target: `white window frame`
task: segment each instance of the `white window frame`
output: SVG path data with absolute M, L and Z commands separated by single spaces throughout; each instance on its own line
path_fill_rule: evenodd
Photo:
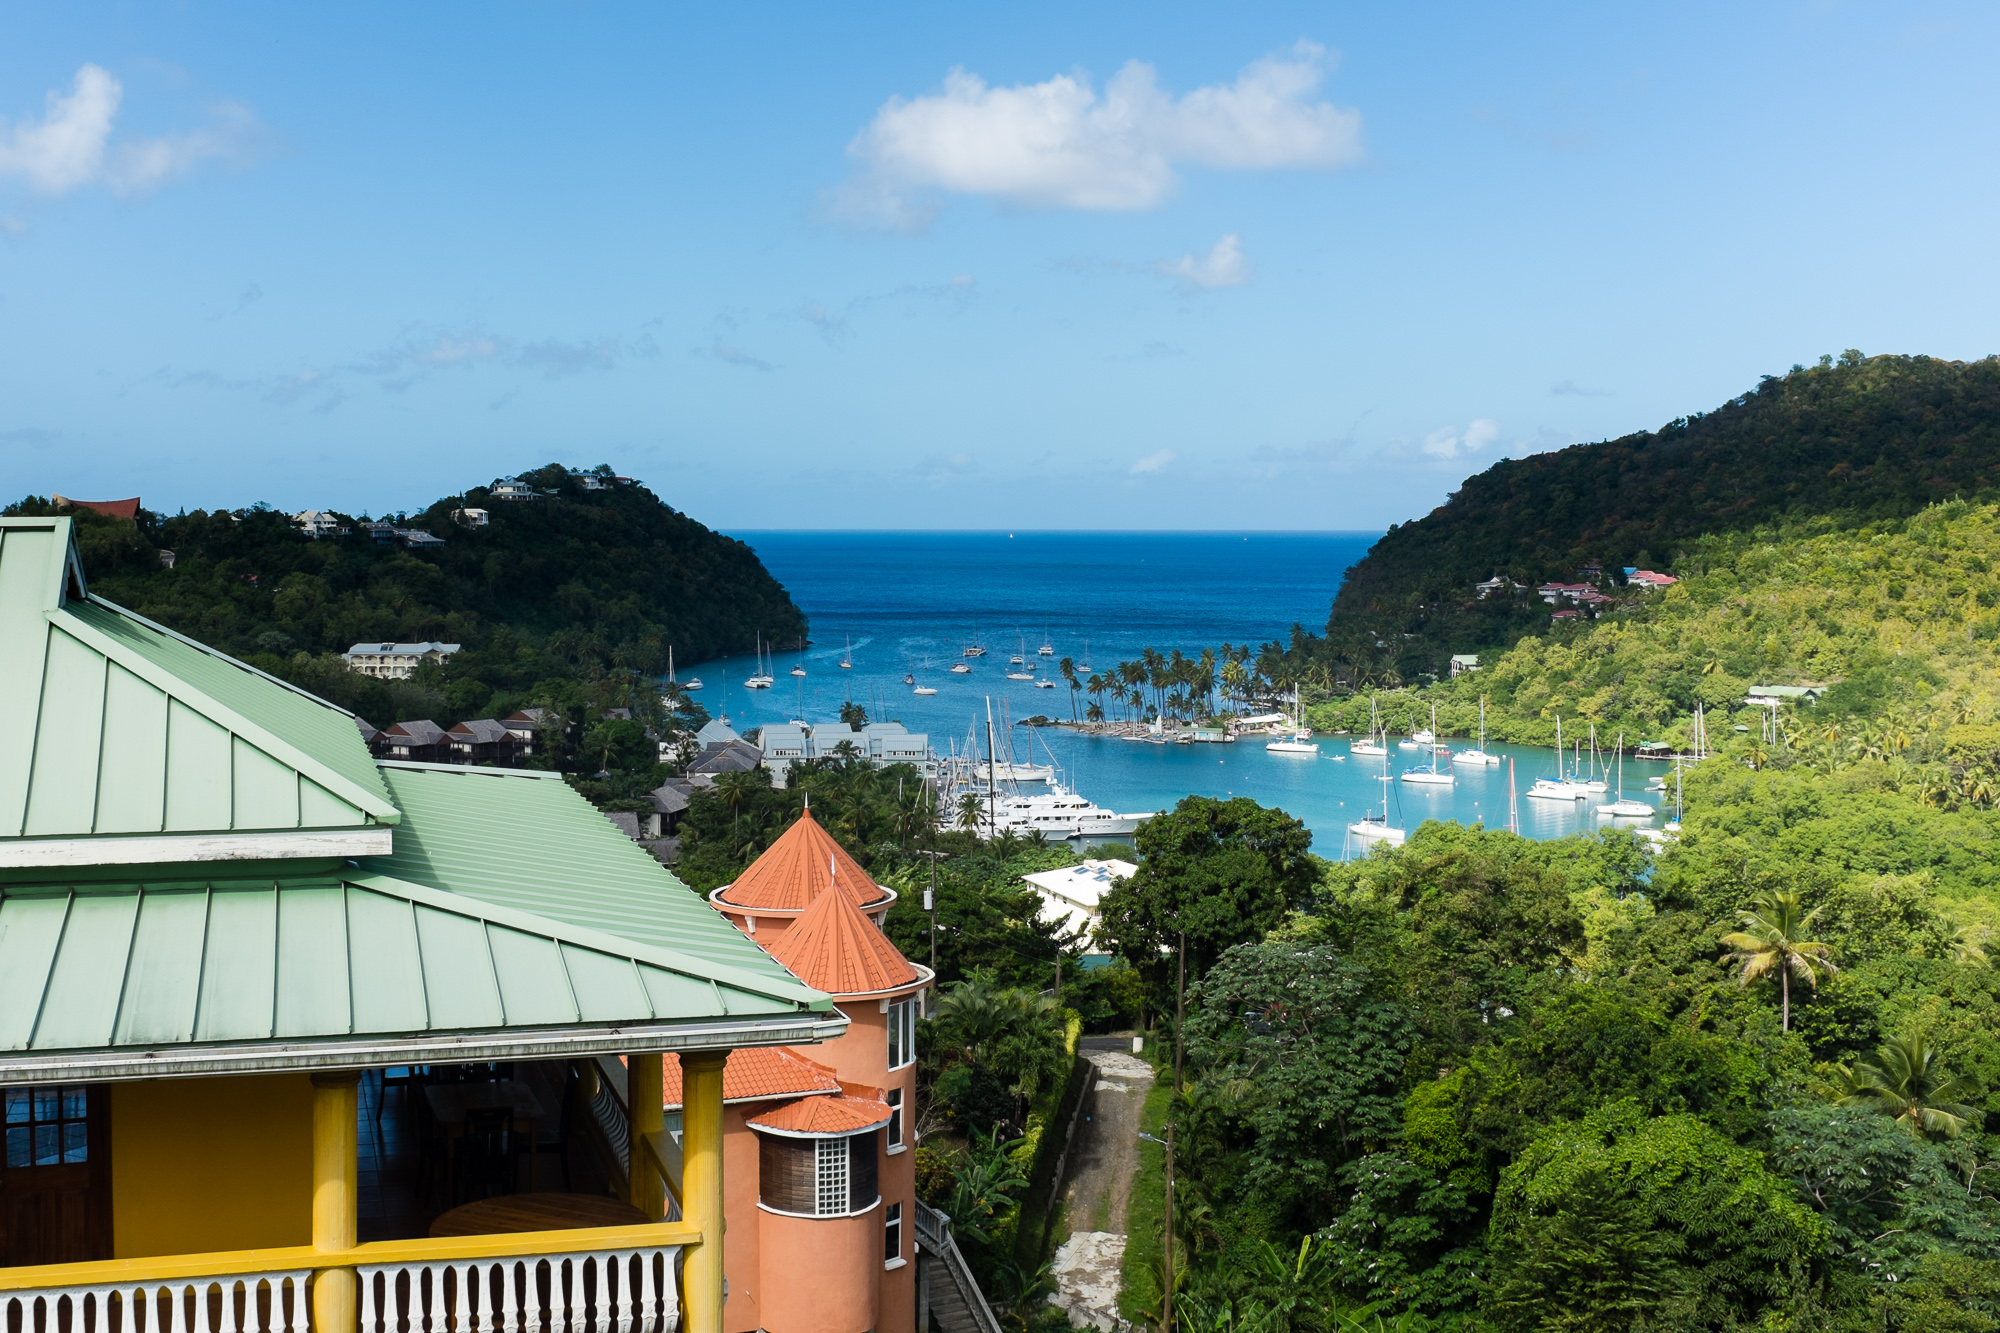
M 905 1150 L 903 1118 L 903 1089 L 896 1088 L 887 1090 L 884 1101 L 891 1109 L 891 1116 L 886 1126 L 885 1143 L 885 1153 L 891 1155 Z
M 889 1002 L 887 1006 L 887 1068 L 892 1071 L 906 1067 L 915 1062 L 914 1041 L 915 996 Z
M 884 1269 L 892 1269 L 902 1266 L 906 1261 L 903 1255 L 903 1239 L 902 1206 L 900 1202 L 886 1205 L 884 1212 L 885 1252 Z M 894 1251 L 891 1255 L 888 1241 L 892 1235 L 894 1240 Z

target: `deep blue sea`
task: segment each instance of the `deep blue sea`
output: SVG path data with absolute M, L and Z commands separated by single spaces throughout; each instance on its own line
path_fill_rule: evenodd
M 750 692 L 751 654 L 700 663 L 680 672 L 703 680 L 702 705 L 742 729 L 793 719 L 831 720 L 844 700 L 860 701 L 872 718 L 900 720 L 944 754 L 975 736 L 982 752 L 987 701 L 997 717 L 1070 716 L 1070 691 L 1003 679 L 1018 651 L 1045 676 L 1064 655 L 1102 671 L 1150 646 L 1164 652 L 1287 639 L 1294 623 L 1318 632 L 1345 572 L 1380 533 L 1152 533 L 739 531 L 810 619 L 811 645 L 779 644 L 772 658 L 775 688 Z M 1392 748 L 1388 761 L 1348 758 L 1345 738 L 1323 738 L 1320 757 L 1267 754 L 1256 739 L 1225 745 L 1150 745 L 1056 728 L 1011 728 L 1016 760 L 1059 763 L 1070 786 L 1103 806 L 1126 812 L 1157 811 L 1190 793 L 1249 796 L 1305 819 L 1321 855 L 1341 856 L 1347 822 L 1385 801 L 1382 778 L 1428 762 L 1428 755 Z M 1386 783 L 1391 822 L 1410 829 L 1429 817 L 1506 824 L 1508 767 L 1459 767 L 1453 788 Z M 1600 824 L 1588 804 L 1520 799 L 1516 806 L 1522 832 L 1549 838 Z M 1512 757 L 1519 790 L 1553 770 L 1550 752 L 1493 745 L 1488 750 Z M 1626 794 L 1640 797 L 1646 779 L 1666 766 L 1627 762 Z M 989 650 L 968 676 L 949 673 L 964 647 L 976 640 Z M 908 671 L 939 694 L 919 698 L 902 681 Z M 1037 657 L 1044 641 L 1056 648 L 1055 657 Z M 851 670 L 837 666 L 851 644 Z

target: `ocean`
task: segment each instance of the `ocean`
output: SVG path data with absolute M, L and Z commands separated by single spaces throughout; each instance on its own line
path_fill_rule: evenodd
M 752 654 L 700 663 L 679 672 L 703 680 L 699 702 L 741 730 L 790 719 L 833 720 L 844 701 L 928 735 L 936 752 L 983 748 L 988 701 L 997 721 L 1071 716 L 1072 697 L 1053 668 L 1065 656 L 1103 671 L 1151 646 L 1163 653 L 1288 639 L 1294 623 L 1318 632 L 1345 572 L 1381 534 L 1362 532 L 1155 533 L 739 531 L 810 619 L 812 643 L 776 645 L 770 662 L 778 684 L 767 691 L 746 690 Z M 1343 855 L 1348 822 L 1387 803 L 1392 824 L 1411 829 L 1428 817 L 1507 825 L 1509 757 L 1519 792 L 1555 769 L 1550 751 L 1493 745 L 1504 764 L 1496 768 L 1459 765 L 1452 787 L 1402 783 L 1401 771 L 1429 764 L 1429 755 L 1392 746 L 1388 760 L 1348 757 L 1346 738 L 1321 738 L 1318 756 L 1270 754 L 1252 737 L 1230 744 L 1158 745 L 1017 725 L 1007 729 L 1018 762 L 1058 763 L 1069 786 L 1102 806 L 1128 813 L 1165 810 L 1185 795 L 1246 796 L 1304 819 L 1322 856 Z M 1529 837 L 1557 837 L 1604 823 L 1586 803 L 1522 799 L 1513 816 Z M 1003 679 L 1016 652 L 1058 684 L 1055 690 Z M 1642 797 L 1645 780 L 1667 766 L 1627 761 L 1626 794 Z M 974 641 L 988 648 L 967 676 L 948 670 Z M 916 697 L 903 681 L 907 672 L 939 693 Z M 1046 641 L 1056 654 L 1037 656 Z

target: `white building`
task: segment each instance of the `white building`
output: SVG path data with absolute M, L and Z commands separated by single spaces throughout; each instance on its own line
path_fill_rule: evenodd
M 1023 881 L 1033 888 L 1044 901 L 1039 917 L 1046 921 L 1060 921 L 1067 931 L 1081 931 L 1087 940 L 1099 921 L 1101 898 L 1120 882 L 1131 877 L 1138 869 L 1134 863 L 1114 860 L 1088 860 L 1074 866 L 1023 876 Z
M 1450 657 L 1450 677 L 1455 677 L 1468 672 L 1476 671 L 1479 666 L 1479 660 L 1477 654 L 1458 654 Z
M 518 502 L 531 501 L 539 498 L 535 490 L 527 484 L 517 479 L 510 478 L 496 482 L 490 491 L 491 499 L 503 502 Z
M 871 723 L 858 729 L 837 721 L 811 725 L 809 729 L 794 723 L 768 725 L 759 736 L 765 767 L 771 772 L 773 786 L 785 787 L 791 765 L 802 760 L 836 757 L 842 744 L 853 746 L 854 757 L 866 759 L 876 768 L 904 762 L 923 769 L 932 759 L 927 734 L 909 732 L 900 722 Z
M 490 517 L 489 511 L 482 508 L 461 508 L 451 511 L 451 518 L 463 527 L 483 527 L 488 525 Z
M 339 521 L 333 514 L 323 511 L 304 511 L 292 516 L 292 521 L 310 537 L 317 539 L 324 536 L 333 536 L 339 533 Z
M 411 643 L 370 643 L 356 643 L 342 656 L 350 668 L 362 674 L 381 679 L 407 679 L 423 662 L 441 662 L 461 649 L 461 644 L 433 642 Z

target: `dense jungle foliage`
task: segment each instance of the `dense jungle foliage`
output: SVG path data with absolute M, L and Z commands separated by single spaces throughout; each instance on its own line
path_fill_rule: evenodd
M 658 701 L 649 678 L 665 673 L 670 646 L 680 666 L 751 646 L 758 634 L 782 641 L 806 634 L 805 618 L 747 545 L 709 530 L 636 484 L 587 489 L 581 474 L 553 465 L 521 474 L 542 496 L 531 502 L 496 502 L 485 486 L 439 500 L 421 512 L 384 514 L 395 526 L 429 531 L 446 542 L 428 550 L 377 543 L 345 515 L 350 534 L 313 540 L 268 506 L 117 520 L 32 497 L 7 507 L 6 514 L 68 513 L 76 520 L 78 543 L 94 593 L 292 681 L 381 725 L 414 718 L 451 721 L 504 714 L 532 703 L 613 706 L 649 708 Z M 464 650 L 409 682 L 380 682 L 349 672 L 337 654 L 366 640 L 459 642 Z M 450 515 L 460 507 L 486 508 L 491 518 L 484 528 L 461 527 Z M 174 552 L 173 568 L 163 568 L 160 550 Z
M 1863 357 L 1853 351 L 1774 377 L 1711 412 L 1681 418 L 1654 431 L 1499 463 L 1466 481 L 1437 511 L 1392 529 L 1346 574 L 1325 629 L 1307 653 L 1330 681 L 1360 675 L 1379 681 L 1443 674 L 1450 654 L 1500 649 L 1547 623 L 1545 608 L 1532 598 L 1474 598 L 1473 584 L 1499 574 L 1531 586 L 1553 579 L 1571 581 L 1578 566 L 1600 560 L 1608 573 L 1629 566 L 1677 572 L 1679 553 L 1698 538 L 1769 527 L 1800 516 L 1843 528 L 1898 520 L 1950 498 L 1989 499 L 2000 493 L 2000 359 L 1967 363 L 1908 356 Z

